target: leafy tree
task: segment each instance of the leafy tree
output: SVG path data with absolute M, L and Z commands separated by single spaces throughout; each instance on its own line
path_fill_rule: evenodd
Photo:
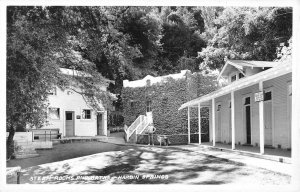
M 7 12 L 7 126 L 6 128 L 9 133 L 7 143 L 8 149 L 12 149 L 14 133 L 17 128 L 24 130 L 27 125 L 39 127 L 45 123 L 46 117 L 47 97 L 49 92 L 53 86 L 58 86 L 63 89 L 71 86 L 75 80 L 80 88 L 76 91 L 84 96 L 91 105 L 95 107 L 97 102 L 110 100 L 110 96 L 100 89 L 99 85 L 104 84 L 103 78 L 97 71 L 95 65 L 82 57 L 74 48 L 85 43 L 85 35 L 76 27 L 80 18 L 70 14 L 71 9 L 67 7 L 8 7 Z M 88 73 L 90 75 L 83 78 L 69 77 L 62 75 L 59 68 L 62 67 L 71 67 Z M 12 150 L 7 150 L 9 158 L 12 154 Z
M 193 60 L 192 63 L 197 62 L 196 56 L 198 51 L 199 51 L 206 46 L 206 42 L 202 39 L 201 34 L 204 30 L 204 20 L 200 13 L 202 13 L 200 9 L 191 7 L 177 7 L 174 9 L 166 8 L 162 10 L 161 17 L 163 21 L 162 28 L 162 34 L 163 36 L 161 40 L 163 51 L 160 57 L 166 59 L 166 62 L 158 63 L 159 67 L 154 68 L 157 69 L 161 68 L 164 71 L 168 71 L 169 73 L 173 73 L 179 70 L 183 69 L 182 61 L 186 59 Z M 191 69 L 196 70 L 195 66 L 190 66 L 187 68 Z
M 276 57 L 276 50 L 280 43 L 288 41 L 292 34 L 292 8 L 260 8 L 234 7 L 230 7 L 223 10 L 223 11 L 214 21 L 217 27 L 217 30 L 213 37 L 208 40 L 208 46 L 199 53 L 199 56 L 203 61 L 202 65 L 206 65 L 212 68 L 221 68 L 224 62 L 224 58 L 227 57 L 231 59 L 237 59 L 258 60 L 273 61 Z
M 153 7 L 131 7 L 120 17 L 122 18 L 119 30 L 125 34 L 129 34 L 130 38 L 128 42 L 131 46 L 138 46 L 142 55 L 140 57 L 136 58 L 134 64 L 141 68 L 151 68 L 151 65 L 156 61 L 152 59 L 156 57 L 160 48 L 160 44 L 159 42 L 161 34 L 161 23 L 158 16 L 157 12 L 157 8 Z

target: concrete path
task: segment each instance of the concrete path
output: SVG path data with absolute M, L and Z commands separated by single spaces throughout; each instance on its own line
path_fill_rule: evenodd
M 290 164 L 273 161 L 269 160 L 252 157 L 241 155 L 234 153 L 223 151 L 216 151 L 208 149 L 209 148 L 202 147 L 195 145 L 186 145 L 182 146 L 175 146 L 178 148 L 189 150 L 209 155 L 220 158 L 231 160 L 237 162 L 243 163 L 250 166 L 257 167 L 277 172 L 284 174 L 291 175 L 292 171 L 292 165 Z

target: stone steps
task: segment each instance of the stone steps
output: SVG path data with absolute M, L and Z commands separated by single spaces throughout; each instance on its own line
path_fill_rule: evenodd
M 35 147 L 32 142 L 17 142 L 15 148 L 16 146 L 15 157 L 16 159 L 20 159 L 34 157 L 38 156 L 40 155 L 36 152 Z
M 39 156 L 40 155 L 36 153 L 34 154 L 15 154 L 15 158 L 18 159 L 30 158 Z
M 123 143 L 124 145 L 125 141 L 124 138 L 118 137 L 112 137 L 102 136 L 104 137 L 96 136 L 98 137 L 86 138 L 79 138 L 81 137 L 76 138 L 72 138 L 54 139 L 52 140 L 53 144 L 54 145 L 62 143 L 66 143 L 89 142 L 102 142 L 100 141 L 106 142 L 122 144 Z

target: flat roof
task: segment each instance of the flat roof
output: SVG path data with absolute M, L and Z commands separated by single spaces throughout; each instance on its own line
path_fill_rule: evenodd
M 123 87 L 133 87 L 131 88 L 138 87 L 143 87 L 147 85 L 147 80 L 150 80 L 150 83 L 151 85 L 157 83 L 162 82 L 167 79 L 169 78 L 178 79 L 184 78 L 188 70 L 181 70 L 181 72 L 180 73 L 172 74 L 167 75 L 163 76 L 154 77 L 150 75 L 148 75 L 142 79 L 133 81 L 125 80 L 123 82 Z

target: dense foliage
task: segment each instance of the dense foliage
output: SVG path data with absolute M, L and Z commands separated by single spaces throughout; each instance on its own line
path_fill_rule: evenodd
M 216 10 L 215 11 L 220 15 L 211 21 L 213 30 L 208 31 L 205 33 L 211 33 L 208 42 L 208 46 L 199 53 L 199 57 L 204 60 L 202 65 L 220 69 L 223 66 L 225 57 L 232 59 L 258 60 L 267 61 L 271 61 L 275 60 L 277 56 L 276 53 L 278 47 L 282 44 L 287 44 L 292 35 L 292 8 L 286 7 L 288 8 L 259 8 L 237 7 L 230 7 L 223 10 L 221 13 Z
M 167 81 L 154 84 L 150 86 L 133 88 L 129 87 L 123 88 L 122 97 L 123 98 L 124 110 L 123 114 L 126 125 L 130 126 L 137 117 L 137 116 L 146 114 L 146 107 L 147 101 L 151 101 L 151 105 L 154 125 L 157 129 L 156 133 L 169 135 L 180 134 L 187 134 L 187 109 L 185 109 L 178 111 L 178 109 L 183 103 L 215 90 L 216 86 L 214 80 L 216 76 L 205 76 L 199 73 L 192 74 L 187 71 L 186 78 L 178 79 L 168 78 Z M 191 133 L 198 133 L 198 108 L 191 108 Z M 201 112 L 203 117 L 208 117 L 208 111 L 204 107 Z M 208 130 L 208 126 L 207 121 L 204 120 L 203 131 Z

